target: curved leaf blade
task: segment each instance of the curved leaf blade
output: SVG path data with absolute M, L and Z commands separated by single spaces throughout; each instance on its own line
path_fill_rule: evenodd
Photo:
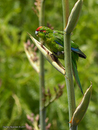
M 80 122 L 84 116 L 87 110 L 90 100 L 92 92 L 92 83 L 90 86 L 86 91 L 83 97 L 81 102 L 77 108 L 76 109 L 74 113 L 73 114 L 71 121 L 68 123 L 71 123 L 72 126 L 77 126 Z
M 82 6 L 83 2 L 83 0 L 78 0 L 75 4 L 68 19 L 68 23 L 65 29 L 66 33 L 71 33 L 74 29 L 78 21 L 78 20 Z
M 30 37 L 33 42 L 38 48 L 45 57 L 53 66 L 54 67 L 61 73 L 64 75 L 66 74 L 65 69 L 61 63 L 58 59 L 58 58 L 54 56 L 52 52 L 49 50 L 43 45 L 39 42 L 32 36 L 29 34 Z M 66 76 L 65 75 L 65 77 L 66 77 Z

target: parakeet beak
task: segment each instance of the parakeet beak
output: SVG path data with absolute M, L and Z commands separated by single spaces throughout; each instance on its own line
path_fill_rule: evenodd
M 38 31 L 35 31 L 35 35 L 38 35 Z

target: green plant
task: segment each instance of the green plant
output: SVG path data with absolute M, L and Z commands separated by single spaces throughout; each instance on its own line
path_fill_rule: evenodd
M 63 5 L 63 10 L 64 22 L 64 26 L 66 33 L 67 34 L 64 34 L 64 45 L 65 63 L 65 68 L 67 69 L 63 70 L 67 72 L 66 73 L 62 73 L 65 75 L 66 83 L 68 94 L 69 113 L 69 120 L 71 124 L 70 126 L 69 124 L 69 129 L 74 130 L 78 129 L 77 128 L 77 126 L 83 117 L 87 109 L 90 99 L 91 95 L 91 91 L 92 85 L 90 87 L 85 93 L 85 94 L 80 105 L 75 109 L 75 98 L 74 89 L 72 73 L 72 69 L 71 52 L 71 48 L 70 41 L 71 33 L 75 27 L 77 23 L 80 12 L 82 5 L 83 1 L 82 0 L 78 0 L 73 8 L 69 17 L 68 22 L 65 29 L 65 1 L 62 1 Z M 54 64 L 51 63 L 55 62 L 57 65 L 55 67 L 60 71 L 61 69 L 65 69 L 63 68 L 60 62 L 54 54 L 43 45 L 40 43 L 30 35 L 31 38 L 33 42 L 43 54 L 52 65 L 54 66 Z M 40 99 L 42 112 L 45 108 L 43 101 L 45 102 L 45 100 L 43 100 L 44 95 L 43 90 L 45 89 L 41 88 L 41 86 L 44 86 L 44 84 L 41 85 L 40 88 L 40 94 L 41 96 Z M 45 119 L 44 113 L 40 115 L 40 120 L 41 130 L 45 129 Z M 44 74 L 41 74 L 41 75 L 43 78 L 41 78 L 41 83 L 45 83 L 44 82 Z M 40 72 L 41 72 L 45 71 L 42 69 L 43 68 L 43 64 L 40 64 L 41 68 Z M 50 92 L 49 91 L 48 94 L 50 98 L 51 96 Z M 43 62 L 42 58 L 40 56 L 41 60 L 40 62 Z M 47 30 L 43 30 L 41 31 L 45 31 Z M 42 15 L 42 10 L 41 13 Z M 27 50 L 28 52 L 28 47 Z M 29 60 L 31 57 L 30 55 L 30 57 Z M 58 67 L 59 65 L 59 69 Z M 43 110 L 42 108 L 43 106 Z
M 27 114 L 31 115 L 32 111 L 36 116 L 39 111 L 39 81 L 38 83 L 39 76 L 29 63 L 24 50 L 23 44 L 29 37 L 28 32 L 35 37 L 34 32 L 39 25 L 38 18 L 33 11 L 32 8 L 34 5 L 34 0 L 26 0 L 22 1 L 16 0 L 15 1 L 11 0 L 6 0 L 4 1 L 0 1 L 0 60 L 0 130 L 4 129 L 3 126 L 12 126 L 17 130 L 14 126 L 21 126 L 20 130 L 25 129 L 24 127 L 26 122 L 28 123 Z M 98 30 L 97 28 L 98 24 L 97 15 L 98 14 L 97 1 L 88 0 L 90 2 L 84 0 L 81 13 L 78 23 L 71 36 L 71 38 L 75 43 L 79 44 L 80 49 L 87 55 L 87 59 L 85 60 L 80 59 L 78 62 L 78 66 L 79 76 L 84 93 L 89 85 L 89 81 L 93 81 L 92 97 L 86 114 L 81 122 L 78 126 L 78 130 L 84 130 L 82 129 L 91 130 L 93 129 L 97 130 L 98 126 L 97 120 L 98 118 L 98 59 L 98 38 L 97 34 Z M 69 119 L 68 114 L 68 107 L 67 90 L 65 85 L 63 92 L 65 93 L 62 96 L 48 107 L 47 108 L 47 114 L 51 123 L 52 120 L 50 130 L 68 130 Z M 57 0 L 51 1 L 45 0 L 45 25 L 46 27 L 48 22 L 50 24 L 57 30 L 63 30 L 62 6 L 62 2 Z M 54 86 L 57 87 L 58 84 L 65 84 L 64 76 L 55 69 L 53 67 L 46 59 L 45 62 L 45 86 L 47 91 L 48 87 L 51 91 L 52 95 L 55 95 Z M 74 81 L 75 94 L 76 100 L 76 105 L 77 107 L 81 100 L 81 93 L 78 88 L 76 82 Z M 75 0 L 69 2 L 69 13 L 75 2 Z

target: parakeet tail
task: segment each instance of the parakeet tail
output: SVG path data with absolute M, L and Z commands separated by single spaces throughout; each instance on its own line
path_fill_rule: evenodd
M 83 95 L 83 91 L 82 88 L 78 74 L 77 67 L 73 59 L 72 60 L 72 64 L 73 74 L 77 84 L 79 87 Z

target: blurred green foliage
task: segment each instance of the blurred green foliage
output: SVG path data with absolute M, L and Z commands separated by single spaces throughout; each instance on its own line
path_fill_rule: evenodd
M 26 115 L 33 113 L 37 114 L 39 111 L 39 76 L 31 66 L 25 54 L 24 49 L 23 43 L 29 38 L 27 32 L 31 33 L 34 37 L 34 32 L 38 26 L 38 17 L 31 8 L 36 6 L 34 6 L 34 0 L 8 0 L 2 1 L 0 0 L 0 130 L 4 129 L 4 126 L 25 126 L 25 123 L 28 122 Z M 93 130 L 91 129 L 97 130 L 98 126 L 97 119 L 98 121 L 98 17 L 97 19 L 98 11 L 98 0 L 89 0 L 84 2 L 82 10 L 79 21 L 74 31 L 73 30 L 72 40 L 78 44 L 83 52 L 87 55 L 87 60 L 80 59 L 78 63 L 78 67 L 80 79 L 84 92 L 90 85 L 90 81 L 92 82 L 93 86 L 91 101 L 89 107 L 85 116 L 82 121 L 79 125 L 79 130 Z M 63 96 L 52 104 L 52 105 L 47 108 L 47 114 L 52 124 L 51 130 L 68 130 L 68 108 L 66 87 L 65 86 Z M 59 30 L 63 30 L 62 15 L 62 4 L 60 0 L 58 2 L 57 0 L 51 1 L 46 0 L 45 13 L 45 24 L 50 23 L 54 28 Z M 45 70 L 46 68 L 45 76 L 45 80 L 46 88 L 50 88 L 52 94 L 54 94 L 53 87 L 65 83 L 64 77 L 58 72 L 45 60 Z M 78 105 L 82 98 L 81 93 L 75 82 L 76 105 Z M 76 0 L 69 0 L 70 11 L 76 1 Z M 26 128 L 20 128 L 21 130 Z

